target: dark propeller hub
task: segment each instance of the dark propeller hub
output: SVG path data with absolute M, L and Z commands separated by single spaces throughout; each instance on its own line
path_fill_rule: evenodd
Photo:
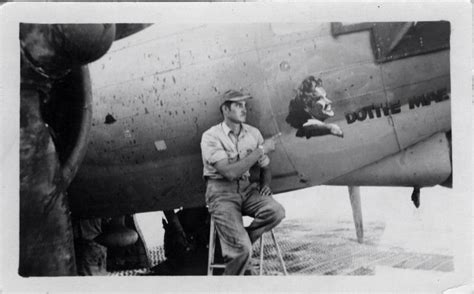
M 52 75 L 64 72 L 72 67 L 83 65 L 98 59 L 105 54 L 110 47 L 115 38 L 116 28 L 114 24 L 21 24 L 20 29 L 21 48 L 28 61 L 32 63 L 34 68 L 47 75 Z

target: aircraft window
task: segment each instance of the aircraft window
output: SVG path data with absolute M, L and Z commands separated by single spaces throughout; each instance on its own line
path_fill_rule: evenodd
M 403 22 L 371 23 L 331 23 L 331 29 L 333 36 L 338 36 L 344 34 L 366 30 L 372 31 L 372 45 L 375 56 L 377 62 L 384 62 L 440 50 L 449 48 L 450 30 L 450 23 L 446 21 L 435 21 L 431 22 Z

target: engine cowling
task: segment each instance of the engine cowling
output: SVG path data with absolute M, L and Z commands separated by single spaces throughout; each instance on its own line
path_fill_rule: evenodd
M 21 57 L 20 120 L 20 257 L 19 274 L 23 276 L 42 276 L 71 275 L 76 274 L 70 211 L 66 195 L 66 189 L 74 176 L 85 154 L 92 116 L 92 100 L 89 73 L 84 65 L 102 56 L 110 47 L 115 37 L 115 26 L 108 24 L 87 24 L 83 25 L 63 24 L 20 24 Z

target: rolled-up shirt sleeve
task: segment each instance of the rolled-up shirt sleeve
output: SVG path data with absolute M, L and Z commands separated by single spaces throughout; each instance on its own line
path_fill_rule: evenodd
M 201 140 L 201 147 L 202 157 L 205 162 L 210 165 L 214 165 L 217 162 L 228 157 L 226 152 L 223 147 L 219 139 L 211 134 L 207 133 L 204 133 Z
M 269 156 L 265 154 L 259 158 L 258 161 L 258 165 L 261 167 L 265 167 L 269 165 L 270 161 Z M 264 142 L 263 136 L 262 136 L 260 132 L 257 132 L 257 137 L 258 145 L 262 145 Z

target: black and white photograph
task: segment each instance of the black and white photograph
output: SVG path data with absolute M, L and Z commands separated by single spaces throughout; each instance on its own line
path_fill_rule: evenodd
M 472 161 L 471 26 L 470 3 L 437 4 L 363 3 L 262 3 L 30 3 L 0 4 L 2 15 L 2 143 L 2 244 L 1 290 L 94 292 L 111 290 L 181 292 L 300 292 L 418 292 L 471 291 L 472 263 Z

